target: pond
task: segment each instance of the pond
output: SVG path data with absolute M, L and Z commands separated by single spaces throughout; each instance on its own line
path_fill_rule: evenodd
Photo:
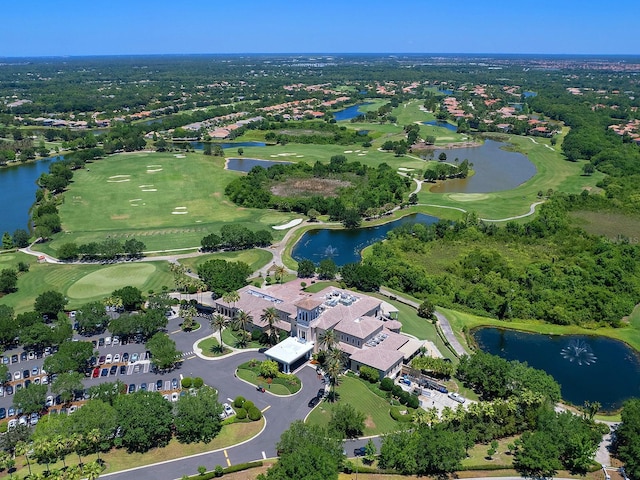
M 529 91 L 525 91 L 524 90 L 523 95 L 525 98 L 533 97 L 537 96 L 537 93 L 535 92 Z
M 423 214 L 412 214 L 390 222 L 374 227 L 368 227 L 350 230 L 340 229 L 316 229 L 307 231 L 294 246 L 292 252 L 292 257 L 297 261 L 309 259 L 317 264 L 325 258 L 332 258 L 338 266 L 361 261 L 361 251 L 366 247 L 385 238 L 388 232 L 401 225 L 419 223 L 428 225 L 438 222 L 438 218 Z
M 359 110 L 362 106 L 370 105 L 372 102 L 367 102 L 363 103 L 360 103 L 344 109 L 332 113 L 336 121 L 350 120 L 364 113 Z
M 0 234 L 7 232 L 12 234 L 17 229 L 24 229 L 28 231 L 29 211 L 35 200 L 35 193 L 38 188 L 36 182 L 42 173 L 48 173 L 50 164 L 65 157 L 58 156 L 44 159 L 34 162 L 17 165 L 0 169 Z
M 633 397 L 640 397 L 640 359 L 637 353 L 622 342 L 605 337 L 577 335 L 555 336 L 527 333 L 495 328 L 480 328 L 473 333 L 474 339 L 483 351 L 500 356 L 506 359 L 526 362 L 531 366 L 545 371 L 554 377 L 561 386 L 563 399 L 577 406 L 583 405 L 584 401 L 598 401 L 604 411 L 610 411 L 620 408 L 624 400 Z
M 434 193 L 485 193 L 512 189 L 522 184 L 534 176 L 536 172 L 536 168 L 525 155 L 517 152 L 508 151 L 503 149 L 507 144 L 487 139 L 482 146 L 476 147 L 449 149 L 438 149 L 433 151 L 433 158 L 437 159 L 443 151 L 447 156 L 447 162 L 455 165 L 455 157 L 461 162 L 467 159 L 473 164 L 472 168 L 474 174 L 464 179 L 452 179 L 441 182 L 431 187 L 430 191 Z
M 245 172 L 249 172 L 252 168 L 256 166 L 260 166 L 266 169 L 274 165 L 281 164 L 289 164 L 292 162 L 282 161 L 278 161 L 264 160 L 248 158 L 229 158 L 226 163 L 226 169 L 231 170 Z
M 440 121 L 436 120 L 431 120 L 433 121 L 429 121 L 421 122 L 426 125 L 435 126 L 447 129 L 454 132 L 457 132 L 457 126 L 454 125 L 447 122 Z

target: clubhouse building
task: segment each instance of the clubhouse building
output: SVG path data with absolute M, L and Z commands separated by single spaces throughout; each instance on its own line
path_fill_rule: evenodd
M 281 370 L 290 373 L 311 358 L 311 354 L 321 349 L 320 340 L 326 331 L 334 329 L 339 348 L 348 359 L 347 367 L 357 373 L 362 365 L 377 369 L 381 378 L 394 377 L 400 372 L 401 366 L 415 356 L 423 345 L 423 342 L 400 333 L 401 324 L 398 320 L 398 311 L 390 304 L 374 297 L 334 287 L 328 287 L 317 293 L 308 293 L 301 290 L 299 280 L 279 285 L 273 285 L 265 289 L 249 285 L 238 290 L 239 300 L 230 304 L 220 298 L 213 301 L 215 311 L 232 318 L 240 309 L 253 317 L 253 329 L 267 330 L 268 326 L 260 317 L 267 308 L 274 307 L 278 314 L 277 328 L 289 332 L 289 337 L 265 352 L 267 357 L 279 363 Z

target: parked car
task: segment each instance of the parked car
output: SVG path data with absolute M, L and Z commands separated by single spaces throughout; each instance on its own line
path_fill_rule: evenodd
M 359 456 L 364 456 L 366 453 L 366 448 L 364 447 L 354 448 L 354 456 L 358 457 Z
M 103 368 L 101 371 L 100 375 L 101 377 L 105 377 L 108 376 L 109 370 L 107 368 Z
M 126 352 L 122 355 L 122 361 L 124 362 L 128 362 L 129 360 L 129 354 L 130 353 Z
M 118 366 L 116 365 L 112 365 L 110 369 L 110 375 L 116 375 L 118 370 Z
M 16 411 L 15 407 L 11 406 L 8 409 L 8 416 L 13 417 L 14 415 L 15 417 Z
M 21 373 L 20 371 L 16 371 L 14 374 L 14 380 L 20 380 L 21 378 Z
M 146 391 L 147 389 L 147 384 L 148 383 L 144 382 L 140 384 L 140 390 L 142 391 Z
M 100 374 L 100 369 L 101 368 L 98 367 L 94 368 L 92 374 L 92 378 L 98 378 Z
M 112 363 L 113 358 L 112 354 L 107 354 L 105 359 L 105 363 L 109 364 Z
M 224 412 L 227 417 L 235 414 L 235 412 L 231 406 L 227 403 L 224 403 L 223 406 Z
M 17 427 L 18 421 L 15 419 L 11 419 L 8 423 L 8 429 L 13 429 Z
M 106 360 L 106 356 L 103 355 L 99 357 L 99 359 L 98 364 L 100 365 L 104 364 Z
M 160 379 L 156 381 L 156 390 L 159 391 L 163 390 L 163 381 Z
M 134 384 L 129 384 L 128 391 L 128 393 L 134 393 L 136 389 L 136 385 Z
M 39 368 L 38 366 L 34 366 L 32 369 L 31 373 L 34 377 L 35 376 L 39 374 Z
M 19 358 L 17 354 L 13 354 L 11 357 L 11 361 L 12 365 L 13 363 L 17 363 Z
M 120 354 L 115 354 L 113 357 L 113 363 L 119 363 L 121 359 L 121 358 Z
M 448 397 L 462 404 L 465 403 L 466 399 L 458 394 L 459 393 L 451 392 L 448 395 Z
M 46 397 L 46 401 L 45 405 L 48 407 L 52 407 L 54 404 L 54 397 L 51 395 L 50 395 Z
M 7 395 L 12 395 L 14 393 L 14 389 L 13 386 L 9 385 L 7 387 L 6 385 L 5 391 Z
M 5 419 L 7 415 L 7 413 L 6 408 L 2 407 L 0 407 L 0 419 Z
M 126 365 L 121 365 L 119 369 L 119 374 L 121 375 L 125 375 L 127 371 L 127 369 Z
M 318 390 L 317 397 L 320 398 L 324 398 L 325 394 L 326 394 L 326 390 L 323 388 L 322 388 Z
M 139 354 L 137 353 L 133 353 L 131 356 L 131 363 L 133 363 L 137 362 L 139 358 Z
M 308 403 L 308 407 L 311 408 L 315 407 L 320 401 L 321 399 L 322 398 L 317 396 L 312 398 L 311 398 L 309 402 Z
M 105 339 L 101 337 L 101 338 L 98 339 L 98 345 L 99 347 L 103 347 L 105 344 Z
M 177 378 L 173 378 L 171 381 L 171 385 L 172 389 L 177 389 L 178 387 L 178 382 Z
M 27 352 L 22 351 L 20 355 L 20 361 L 26 361 L 28 359 L 28 355 Z
M 28 378 L 30 377 L 30 371 L 29 369 L 25 369 L 22 373 L 23 378 L 27 379 Z
M 119 344 L 120 342 L 119 338 L 118 336 L 114 336 L 112 340 L 112 345 L 115 346 Z

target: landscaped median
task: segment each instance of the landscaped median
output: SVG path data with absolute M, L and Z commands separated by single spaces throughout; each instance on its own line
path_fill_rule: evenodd
M 292 374 L 284 374 L 279 372 L 277 363 L 271 360 L 260 361 L 256 359 L 253 359 L 238 366 L 236 373 L 237 377 L 258 387 L 261 387 L 276 395 L 292 395 L 298 392 L 301 388 L 301 382 L 299 378 Z
M 197 347 L 201 350 L 201 354 L 207 357 L 211 357 L 213 358 L 222 356 L 228 354 L 232 352 L 232 350 L 225 346 L 221 347 L 219 341 L 214 337 L 208 337 L 198 342 Z

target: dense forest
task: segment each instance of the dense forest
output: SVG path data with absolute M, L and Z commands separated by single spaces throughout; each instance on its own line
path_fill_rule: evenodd
M 614 243 L 605 238 L 590 235 L 571 225 L 567 215 L 567 205 L 577 206 L 590 204 L 589 195 L 569 196 L 559 194 L 542 207 L 536 219 L 524 225 L 509 221 L 504 227 L 480 222 L 471 214 L 463 221 L 452 223 L 442 221 L 432 226 L 414 225 L 401 227 L 390 232 L 387 242 L 376 244 L 364 263 L 374 267 L 381 273 L 385 285 L 429 300 L 435 304 L 507 320 L 513 318 L 542 320 L 556 324 L 593 326 L 598 325 L 620 326 L 622 320 L 640 300 L 640 248 L 627 242 Z

